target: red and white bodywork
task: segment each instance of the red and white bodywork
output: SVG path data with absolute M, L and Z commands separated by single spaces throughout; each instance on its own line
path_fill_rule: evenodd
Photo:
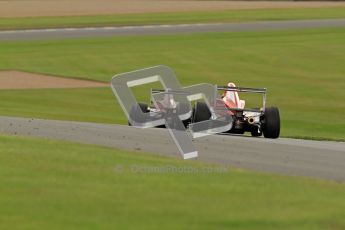
M 229 113 L 232 115 L 234 115 L 236 113 L 233 109 L 232 111 L 231 108 L 238 109 L 244 109 L 245 107 L 245 100 L 241 100 L 239 97 L 239 93 L 236 91 L 231 91 L 225 90 L 222 96 L 222 99 L 224 103 L 229 109 Z M 244 119 L 249 121 L 251 124 L 258 123 L 260 122 L 260 117 L 261 113 L 255 112 L 244 111 L 243 113 Z M 235 83 L 230 82 L 226 85 L 229 87 L 236 87 Z
M 223 96 L 222 98 L 225 104 L 228 108 L 235 108 L 244 109 L 245 105 L 245 101 L 244 100 L 240 100 L 239 96 L 237 91 L 224 91 Z M 228 87 L 236 87 L 236 85 L 235 84 L 230 82 L 230 83 L 227 84 Z

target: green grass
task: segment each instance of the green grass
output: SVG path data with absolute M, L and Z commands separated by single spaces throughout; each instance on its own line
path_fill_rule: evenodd
M 82 121 L 89 121 L 103 123 L 126 123 L 125 117 L 118 108 L 119 106 L 118 102 L 112 94 L 110 87 L 108 88 L 78 89 L 54 89 L 32 90 L 1 90 L 1 115 L 30 117 L 41 118 L 65 120 Z
M 257 173 L 230 168 L 226 173 L 136 173 L 130 170 L 135 165 L 151 167 L 192 167 L 200 169 L 218 166 L 131 152 L 92 146 L 18 137 L 0 136 L 0 229 L 7 229 L 162 229 L 314 229 L 345 229 L 345 223 L 345 189 L 344 184 L 308 179 Z M 120 174 L 116 169 L 120 165 L 125 170 Z
M 223 22 L 261 21 L 266 20 L 283 20 L 306 19 L 345 18 L 345 7 L 335 7 L 337 8 L 291 9 L 267 9 L 245 10 L 234 10 L 222 11 L 200 12 L 158 13 L 136 14 L 132 14 L 93 16 L 76 16 L 54 17 L 39 17 L 17 18 L 4 18 L 0 19 L 0 30 L 11 29 L 44 28 L 72 27 L 99 26 L 114 26 L 133 25 L 156 24 L 196 23 Z
M 49 41 L 5 42 L 0 43 L 0 69 L 14 69 L 59 75 L 85 78 L 108 82 L 114 74 L 160 64 L 172 66 L 183 86 L 204 82 L 222 85 L 231 80 L 242 86 L 261 87 L 268 87 L 268 104 L 277 106 L 281 109 L 282 123 L 282 135 L 286 136 L 337 139 L 344 139 L 345 122 L 343 118 L 345 89 L 345 29 L 341 28 L 326 29 L 265 32 L 223 33 L 188 35 L 160 36 L 120 37 L 97 39 L 84 39 Z M 102 122 L 126 123 L 124 116 L 109 88 L 101 89 L 60 90 L 0 90 L 0 115 L 24 116 Z M 138 96 L 149 96 L 148 91 L 139 91 Z

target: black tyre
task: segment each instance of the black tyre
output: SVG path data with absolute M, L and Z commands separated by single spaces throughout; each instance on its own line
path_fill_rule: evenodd
M 206 103 L 202 102 L 197 102 L 195 106 L 194 113 L 193 122 L 199 122 L 209 120 L 211 117 L 211 113 Z
M 139 113 L 137 113 L 139 108 L 142 111 L 140 112 L 147 113 L 149 112 L 148 105 L 146 103 L 142 103 L 140 102 L 135 106 L 133 106 L 132 111 L 131 109 L 130 115 L 133 119 L 134 121 L 134 117 Z M 128 125 L 131 126 L 133 125 L 128 121 Z
M 278 108 L 274 107 L 268 107 L 270 108 L 266 108 L 265 111 L 263 123 L 263 133 L 265 138 L 278 138 L 280 134 L 280 116 Z

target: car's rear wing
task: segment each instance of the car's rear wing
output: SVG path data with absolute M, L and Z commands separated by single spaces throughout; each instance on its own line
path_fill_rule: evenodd
M 265 111 L 266 103 L 266 97 L 267 89 L 265 88 L 256 88 L 242 87 L 238 87 L 220 86 L 216 86 L 217 88 L 217 90 L 227 91 L 240 92 L 245 92 L 262 94 L 262 109 L 251 109 L 231 108 L 231 110 L 240 111 L 259 112 L 263 112 Z
M 243 108 L 245 109 L 239 108 L 231 108 L 231 110 L 238 111 L 258 112 L 262 113 L 265 111 L 266 103 L 266 97 L 267 89 L 265 88 L 259 88 L 239 87 L 219 86 L 215 85 L 216 89 L 220 91 L 225 91 L 244 92 L 255 93 L 262 94 L 262 109 L 253 109 Z M 190 94 L 190 92 L 183 90 L 173 90 L 155 89 L 151 89 L 151 95 L 158 93 L 169 94 Z

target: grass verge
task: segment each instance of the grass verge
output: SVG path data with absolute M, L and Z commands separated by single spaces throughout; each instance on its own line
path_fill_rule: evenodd
M 169 13 L 131 14 L 94 16 L 75 16 L 53 17 L 39 17 L 17 18 L 2 18 L 0 21 L 0 30 L 20 29 L 47 28 L 76 27 L 81 27 L 116 26 L 158 24 L 200 23 L 231 22 L 257 21 L 272 20 L 284 20 L 307 19 L 318 19 L 341 18 L 345 17 L 345 7 L 336 7 L 338 8 L 288 9 L 266 9 L 244 10 L 213 11 L 209 12 L 191 12 Z
M 0 229 L 152 229 L 278 229 L 343 229 L 345 225 L 345 215 L 344 184 L 293 177 L 257 173 L 234 169 L 221 173 L 159 173 L 137 172 L 139 168 L 155 167 L 163 169 L 167 167 L 201 169 L 218 167 L 218 166 L 125 151 L 100 147 L 37 139 L 0 135 L 0 158 Z

